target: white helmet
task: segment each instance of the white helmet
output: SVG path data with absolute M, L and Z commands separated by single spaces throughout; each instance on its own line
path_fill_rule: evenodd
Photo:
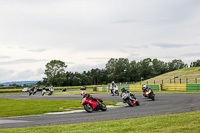
M 81 95 L 83 98 L 86 94 L 86 92 L 84 91 L 83 92 L 82 90 Z

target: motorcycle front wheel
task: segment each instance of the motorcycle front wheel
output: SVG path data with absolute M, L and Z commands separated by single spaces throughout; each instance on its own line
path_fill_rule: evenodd
M 140 105 L 139 101 L 136 101 L 136 105 L 139 106 Z
M 90 113 L 93 112 L 93 109 L 91 105 L 89 104 L 85 104 L 84 107 L 85 110 Z
M 107 109 L 106 105 L 103 103 L 101 103 L 101 109 L 102 111 L 106 111 Z

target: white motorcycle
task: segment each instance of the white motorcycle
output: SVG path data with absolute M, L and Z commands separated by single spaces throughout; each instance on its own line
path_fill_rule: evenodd
M 44 88 L 41 93 L 42 95 L 43 97 L 46 92 L 46 90 Z
M 112 87 L 111 89 L 110 87 L 110 91 L 113 97 L 115 95 L 119 96 L 118 87 Z

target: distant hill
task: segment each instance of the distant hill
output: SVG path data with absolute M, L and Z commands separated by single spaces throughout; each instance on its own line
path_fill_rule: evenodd
M 200 67 L 194 67 L 190 68 L 187 68 L 181 69 L 174 71 L 163 74 L 147 80 L 143 81 L 146 85 L 148 80 L 148 84 L 154 84 L 154 82 L 155 80 L 155 84 L 161 84 L 163 79 L 164 84 L 165 83 L 170 83 L 170 79 L 172 84 L 173 82 L 174 84 L 174 77 L 176 77 L 175 79 L 175 83 L 179 83 L 181 82 L 182 84 L 186 83 L 186 81 L 189 83 L 196 83 L 196 82 L 200 84 Z
M 1 84 L 3 84 L 5 86 L 9 86 L 11 84 L 15 84 L 22 85 L 26 84 L 27 85 L 32 85 L 37 83 L 39 81 L 11 81 L 13 82 L 8 82 L 0 83 Z

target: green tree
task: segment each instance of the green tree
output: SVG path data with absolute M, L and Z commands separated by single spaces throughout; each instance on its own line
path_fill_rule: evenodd
M 108 74 L 108 78 L 110 81 L 115 80 L 116 82 L 116 75 L 115 77 L 116 72 L 115 68 L 116 70 L 116 67 L 117 59 L 111 58 L 106 65 L 106 69 Z
M 198 60 L 196 61 L 191 63 L 190 66 L 191 67 L 199 67 L 200 65 L 200 60 Z
M 169 71 L 172 71 L 184 68 L 187 68 L 189 66 L 183 62 L 183 61 L 179 59 L 180 60 L 177 59 L 173 59 L 175 60 L 171 60 L 173 61 L 168 63 Z
M 55 86 L 61 86 L 64 82 L 66 79 L 65 69 L 67 68 L 67 65 L 65 65 L 65 62 L 58 60 L 52 60 L 44 66 L 46 67 L 45 72 L 45 73 L 47 77 L 48 82 L 52 85 Z
M 81 79 L 78 77 L 74 76 L 72 80 L 72 86 L 77 86 L 81 85 Z

